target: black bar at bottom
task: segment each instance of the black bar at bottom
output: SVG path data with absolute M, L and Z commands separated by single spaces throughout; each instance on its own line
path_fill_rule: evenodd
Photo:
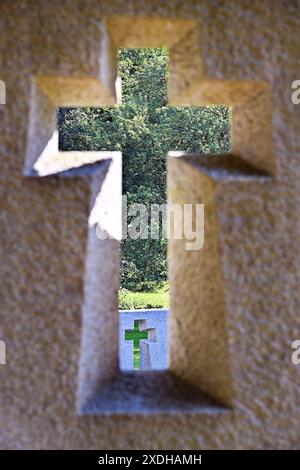
M 59 450 L 39 450 L 35 451 L 31 450 L 2 450 L 0 453 L 0 469 L 4 463 L 12 465 L 14 464 L 19 465 L 30 464 L 30 468 L 34 468 L 33 465 L 40 466 L 44 464 L 51 467 L 53 465 L 73 465 L 78 468 L 81 464 L 85 468 L 100 468 L 105 465 L 116 465 L 122 468 L 134 468 L 141 465 L 180 465 L 207 466 L 231 464 L 256 464 L 260 463 L 277 464 L 285 464 L 291 463 L 299 459 L 299 451 L 281 451 L 277 450 L 259 451 L 240 451 L 230 450 L 226 451 L 218 450 L 214 451 L 210 450 L 205 450 L 189 451 L 179 450 L 149 451 L 145 450 L 141 451 L 117 450 L 113 451 L 105 450 L 82 451 L 72 450 L 63 451 Z

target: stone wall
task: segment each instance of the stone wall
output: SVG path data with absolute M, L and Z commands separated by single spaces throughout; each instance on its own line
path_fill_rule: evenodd
M 0 3 L 0 79 L 6 82 L 7 104 L 0 107 L 1 281 L 0 329 L 7 348 L 7 365 L 1 365 L 0 405 L 1 409 L 0 448 L 120 449 L 137 448 L 299 448 L 299 369 L 291 364 L 291 342 L 300 336 L 299 312 L 300 250 L 299 245 L 300 107 L 292 105 L 290 98 L 292 80 L 299 79 L 299 5 L 297 1 L 176 1 L 168 2 L 80 1 L 20 1 Z M 229 100 L 237 98 L 231 81 L 253 81 L 266 84 L 271 96 L 272 129 L 268 127 L 268 108 L 259 104 L 267 97 L 259 86 L 237 110 L 241 115 L 241 130 L 235 135 L 245 134 L 246 140 L 236 140 L 234 150 L 249 166 L 214 170 L 184 157 L 171 163 L 170 175 L 183 180 L 181 189 L 171 184 L 173 198 L 181 198 L 186 180 L 193 179 L 193 195 L 208 205 L 210 245 L 200 274 L 191 258 L 183 266 L 179 251 L 173 258 L 174 285 L 182 285 L 180 297 L 173 295 L 173 321 L 171 333 L 177 336 L 187 326 L 197 324 L 191 342 L 198 361 L 187 378 L 183 353 L 192 356 L 186 347 L 171 356 L 171 370 L 176 370 L 193 385 L 204 383 L 204 391 L 228 405 L 226 412 L 207 413 L 204 409 L 148 414 L 142 412 L 113 415 L 76 416 L 76 397 L 81 330 L 81 315 L 90 191 L 90 179 L 29 178 L 23 175 L 32 106 L 32 81 L 41 76 L 66 76 L 93 77 L 109 83 L 111 78 L 105 75 L 107 57 L 102 53 L 105 42 L 103 19 L 112 15 L 147 16 L 199 21 L 200 27 L 193 44 L 200 45 L 201 60 L 179 63 L 188 81 L 172 84 L 189 102 L 199 93 L 204 104 L 203 84 L 193 85 L 200 73 L 205 80 L 221 80 L 229 84 L 222 96 L 229 90 Z M 214 363 L 208 364 L 206 375 L 202 374 L 206 364 L 199 340 L 201 325 L 196 310 L 185 320 L 185 315 L 179 316 L 181 307 L 189 309 L 187 292 L 197 293 L 197 272 L 218 296 L 215 300 L 220 315 L 207 321 L 211 299 L 203 288 L 201 294 L 205 304 L 201 316 L 212 340 L 225 352 L 226 373 L 214 375 Z M 260 140 L 262 122 L 264 136 L 272 132 L 273 148 Z M 111 266 L 102 269 L 102 280 L 109 287 Z M 177 28 L 180 55 L 185 49 L 181 27 Z M 165 39 L 162 23 L 158 22 L 156 29 L 157 37 Z M 224 395 L 218 398 L 219 383 L 223 384 Z M 197 86 L 192 95 L 186 92 L 189 86 Z M 208 95 L 219 96 L 210 85 Z M 183 281 L 177 275 L 185 268 Z

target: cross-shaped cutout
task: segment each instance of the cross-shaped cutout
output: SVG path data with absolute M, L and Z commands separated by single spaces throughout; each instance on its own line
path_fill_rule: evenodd
M 223 153 L 229 150 L 230 128 L 229 111 L 226 106 L 208 106 L 204 107 L 182 106 L 167 106 L 168 52 L 164 48 L 119 49 L 119 70 L 117 86 L 118 105 L 113 107 L 93 108 L 59 109 L 60 149 L 64 151 L 122 151 L 122 175 L 123 193 L 127 198 L 128 209 L 142 205 L 151 213 L 152 208 L 166 204 L 166 156 L 168 152 L 182 150 L 195 153 Z M 125 239 L 122 244 L 121 265 L 121 287 L 131 290 L 149 290 L 163 282 L 167 282 L 166 241 L 161 235 L 158 240 L 151 236 L 147 219 L 143 227 L 133 228 L 125 222 Z M 102 222 L 91 214 L 97 224 Z M 167 305 L 153 305 L 153 307 L 167 307 Z
M 142 340 L 149 340 L 156 343 L 156 328 L 146 328 L 146 319 L 144 320 L 134 320 L 134 330 L 125 330 L 125 341 L 133 341 L 134 358 L 133 365 L 134 369 L 138 370 L 141 369 L 141 344 Z
M 176 151 L 183 150 L 196 153 L 222 153 L 229 148 L 230 125 L 228 108 L 224 106 L 193 107 L 189 106 L 168 106 L 167 98 L 168 74 L 168 50 L 163 48 L 119 49 L 119 67 L 117 83 L 118 104 L 114 107 L 94 108 L 59 109 L 58 122 L 60 134 L 60 149 L 64 151 L 122 151 L 122 192 L 129 207 L 126 212 L 130 215 L 141 211 L 141 205 L 152 215 L 152 208 L 166 204 L 166 156 L 169 150 Z M 121 286 L 129 297 L 134 297 L 136 292 L 150 292 L 157 303 L 159 289 L 163 283 L 167 283 L 167 242 L 161 233 L 157 239 L 152 236 L 153 232 L 148 228 L 148 214 L 146 220 L 140 217 L 139 226 L 125 221 L 121 254 Z M 134 368 L 140 368 L 139 358 L 139 336 L 135 341 Z M 139 308 L 168 308 L 168 299 L 166 304 L 139 305 Z M 101 219 L 92 215 L 97 209 L 97 202 L 91 216 L 95 223 L 101 226 Z M 122 295 L 119 308 L 126 309 L 129 305 L 122 305 Z M 191 220 L 191 225 L 197 228 L 197 221 Z M 168 361 L 162 359 L 162 364 Z M 116 217 L 112 212 L 111 217 Z M 195 233 L 195 238 L 200 236 Z M 123 353 L 121 346 L 120 355 Z

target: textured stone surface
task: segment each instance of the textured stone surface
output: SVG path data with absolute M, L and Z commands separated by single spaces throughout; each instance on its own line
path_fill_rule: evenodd
M 169 248 L 170 258 L 170 308 L 172 313 L 170 320 L 171 370 L 220 401 L 229 406 L 234 406 L 236 389 L 239 384 L 234 381 L 232 362 L 237 357 L 230 349 L 228 334 L 234 326 L 229 323 L 231 311 L 227 306 L 228 293 L 232 288 L 236 294 L 236 282 L 226 284 L 224 277 L 224 262 L 222 258 L 223 246 L 220 242 L 220 237 L 229 229 L 233 238 L 229 241 L 236 253 L 242 249 L 249 237 L 254 241 L 255 236 L 260 244 L 260 232 L 251 234 L 251 219 L 262 215 L 250 205 L 247 237 L 237 227 L 237 233 L 233 233 L 233 216 L 241 222 L 240 218 L 243 213 L 239 203 L 241 198 L 246 206 L 254 187 L 267 184 L 271 178 L 252 169 L 233 155 L 213 156 L 200 155 L 193 157 L 183 156 L 169 159 L 168 185 L 170 202 L 183 205 L 188 198 L 193 203 L 204 204 L 204 248 L 199 251 L 186 251 L 184 247 L 186 240 L 170 240 Z M 220 214 L 218 194 L 225 196 L 227 190 L 230 194 L 229 207 L 224 206 Z M 190 331 L 198 338 L 197 342 L 190 341 Z M 258 293 L 249 288 L 246 292 L 250 297 Z M 229 271 L 235 269 L 228 258 Z M 246 274 L 250 275 L 250 270 L 247 266 Z M 260 336 L 259 328 L 254 334 Z M 265 233 L 265 243 L 267 244 L 267 233 Z
M 24 171 L 26 175 L 31 176 L 37 175 L 42 176 L 56 173 L 72 167 L 78 167 L 84 164 L 92 163 L 99 160 L 99 152 L 70 152 L 66 154 L 63 152 L 59 152 L 58 143 L 58 135 L 56 119 L 57 108 L 64 106 L 82 106 L 85 102 L 87 106 L 95 106 L 114 105 L 115 99 L 106 86 L 101 84 L 100 80 L 90 77 L 71 77 L 41 76 L 37 75 L 31 79 L 30 100 L 30 106 L 28 120 L 27 131 L 26 154 L 25 158 Z M 103 157 L 106 153 L 102 153 Z
M 238 155 L 250 164 L 258 168 L 274 174 L 275 170 L 275 156 L 273 151 L 272 136 L 272 124 L 271 99 L 269 85 L 261 81 L 239 80 L 207 80 L 195 79 L 192 85 L 187 87 L 172 99 L 173 104 L 190 105 L 225 104 L 231 108 L 232 116 L 232 152 Z
M 300 198 L 299 187 L 300 168 L 299 163 L 300 108 L 291 104 L 290 83 L 299 77 L 299 2 L 281 1 L 224 2 L 220 1 L 128 2 L 114 0 L 108 3 L 93 1 L 20 1 L 0 3 L 0 61 L 1 79 L 7 84 L 7 104 L 0 108 L 1 267 L 1 328 L 7 347 L 7 365 L 0 368 L 1 448 L 149 448 L 299 448 L 299 369 L 292 365 L 290 343 L 300 334 L 299 309 L 300 256 L 298 219 Z M 218 380 L 224 383 L 225 398 L 233 399 L 233 411 L 228 413 L 201 413 L 156 414 L 152 416 L 76 416 L 75 408 L 81 329 L 81 311 L 87 231 L 89 181 L 52 178 L 42 181 L 24 178 L 22 174 L 26 152 L 31 83 L 32 77 L 49 75 L 101 77 L 102 61 L 103 17 L 113 14 L 164 17 L 198 20 L 202 59 L 190 62 L 191 77 L 201 69 L 205 79 L 232 80 L 251 80 L 267 83 L 271 89 L 274 172 L 274 180 L 221 181 L 205 174 L 203 169 L 195 168 L 190 177 L 203 180 L 203 197 L 212 196 L 210 208 L 212 235 L 220 256 L 214 262 L 223 269 L 217 276 L 217 285 L 223 286 L 223 292 L 217 292 L 218 307 L 223 312 L 217 319 L 217 332 L 226 331 L 227 342 L 215 335 L 216 348 L 224 352 L 229 374 L 217 373 Z M 111 284 L 117 286 L 118 275 L 110 257 L 116 262 L 118 247 L 112 242 L 104 249 L 107 262 L 99 266 L 100 278 L 110 293 Z M 87 283 L 93 295 L 90 307 L 99 306 L 105 323 L 106 310 L 97 293 L 100 279 L 97 275 Z M 112 363 L 105 355 L 106 345 L 102 344 L 102 358 L 93 357 L 95 376 L 86 378 L 97 384 L 98 363 Z M 193 311 L 196 327 L 193 347 L 200 358 L 198 313 Z M 92 247 L 100 241 L 92 239 L 86 263 L 98 263 Z M 216 390 L 212 375 L 207 373 L 206 390 Z M 203 368 L 195 368 L 195 384 L 203 375 Z M 91 328 L 95 327 L 95 342 L 103 327 L 92 322 Z M 187 278 L 184 285 L 197 289 L 196 280 Z M 180 161 L 188 176 L 191 172 L 190 163 Z M 186 70 L 187 56 L 182 57 L 182 70 Z M 117 348 L 110 355 L 117 365 Z M 253 154 L 260 155 L 253 139 Z M 216 278 L 215 274 L 207 281 L 211 287 Z M 111 336 L 117 331 L 117 323 L 112 327 Z M 181 321 L 190 323 L 192 319 L 182 317 Z M 137 388 L 129 384 L 132 395 Z M 180 355 L 190 351 L 187 345 Z M 175 355 L 172 368 L 179 361 Z M 207 371 L 212 370 L 212 364 L 207 364 Z M 110 302 L 116 297 L 116 288 Z

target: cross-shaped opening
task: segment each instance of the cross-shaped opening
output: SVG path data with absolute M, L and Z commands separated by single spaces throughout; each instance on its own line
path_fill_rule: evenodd
M 169 150 L 218 154 L 229 150 L 230 121 L 228 108 L 222 105 L 202 107 L 186 106 L 169 106 L 167 98 L 168 78 L 168 50 L 164 48 L 130 48 L 119 50 L 119 63 L 117 85 L 118 102 L 116 106 L 103 108 L 94 108 L 60 109 L 58 115 L 60 138 L 59 144 L 61 150 L 122 151 L 122 210 L 123 227 L 121 250 L 121 277 L 119 297 L 120 314 L 133 318 L 141 312 L 148 318 L 150 328 L 157 330 L 157 322 L 165 321 L 165 327 L 157 332 L 157 346 L 160 355 L 165 354 L 158 361 L 154 361 L 155 348 L 146 347 L 149 360 L 137 360 L 141 348 L 137 347 L 138 339 L 134 340 L 134 361 L 125 361 L 127 366 L 123 366 L 122 356 L 125 352 L 126 332 L 120 331 L 120 361 L 121 369 L 165 369 L 168 364 L 168 347 L 164 347 L 168 342 L 168 319 L 169 293 L 167 259 L 167 240 L 170 230 L 171 212 L 177 238 L 183 238 L 189 233 L 200 250 L 203 244 L 197 243 L 199 237 L 203 240 L 203 233 L 199 233 L 198 222 L 193 215 L 204 214 L 192 207 L 189 216 L 184 212 L 176 210 L 167 206 L 166 185 L 166 156 Z M 99 232 L 103 238 L 103 229 L 99 220 L 100 228 Z M 203 219 L 200 224 L 203 231 Z M 182 233 L 177 233 L 180 226 Z M 161 330 L 165 336 L 161 336 Z

